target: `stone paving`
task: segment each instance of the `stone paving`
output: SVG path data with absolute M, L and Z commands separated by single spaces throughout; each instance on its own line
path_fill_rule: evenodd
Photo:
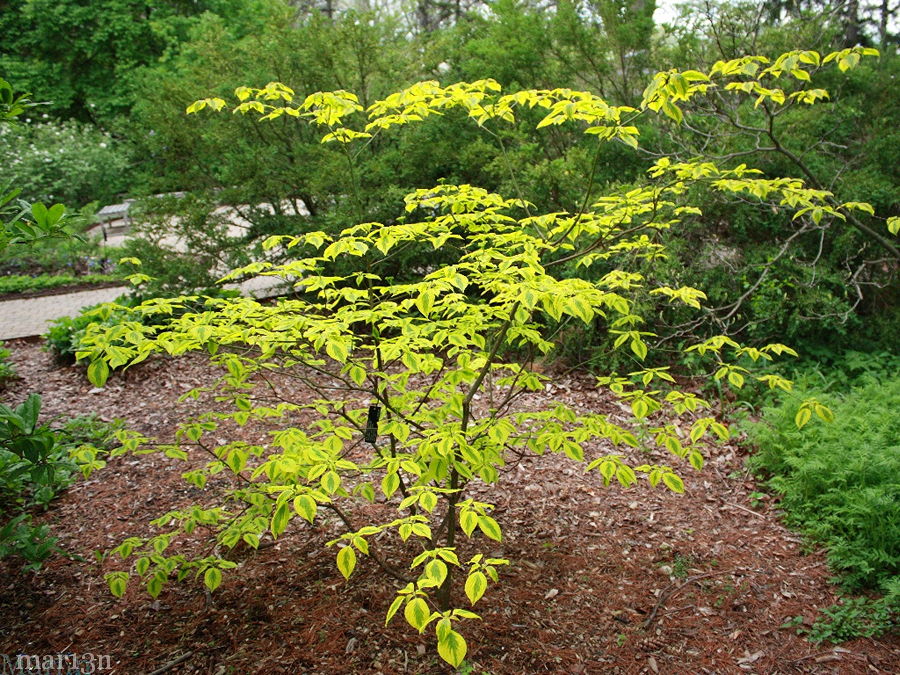
M 83 307 L 111 301 L 128 290 L 126 286 L 91 290 L 15 300 L 0 301 L 0 340 L 38 336 L 46 332 L 49 323 L 63 316 L 76 316 Z M 101 222 L 87 233 L 102 237 L 101 246 L 121 246 L 131 235 L 131 221 L 128 217 L 129 208 L 133 200 L 127 200 L 123 203 L 104 207 L 99 214 Z M 271 276 L 258 276 L 237 284 L 225 284 L 225 288 L 238 289 L 244 295 L 260 299 L 274 297 L 288 290 L 286 282 Z M 227 207 L 220 207 L 215 213 L 229 215 L 229 236 L 236 237 L 241 236 L 251 224 L 243 220 L 234 210 Z M 173 250 L 184 252 L 186 248 L 185 242 L 173 234 L 162 241 Z M 295 206 L 288 203 L 281 206 L 289 212 Z M 298 213 L 309 215 L 305 208 Z M 269 205 L 263 204 L 259 207 L 273 208 Z M 168 196 L 181 196 L 180 192 Z
M 126 291 L 127 287 L 112 287 L 61 294 L 5 301 L 0 302 L 0 339 L 7 339 L 36 336 L 43 334 L 51 321 L 60 317 L 77 315 L 82 308 L 104 302 L 110 302 Z
M 82 308 L 104 302 L 110 302 L 127 291 L 127 286 L 116 287 L 13 300 L 0 301 L 0 340 L 38 336 L 46 332 L 51 321 L 63 316 L 76 316 Z M 226 287 L 239 289 L 245 295 L 251 295 L 258 298 L 270 297 L 279 293 L 281 285 L 280 280 L 272 277 L 257 277 L 246 281 L 239 285 L 227 284 Z

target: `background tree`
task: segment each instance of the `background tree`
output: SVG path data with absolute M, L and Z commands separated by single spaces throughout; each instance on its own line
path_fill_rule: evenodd
M 761 336 L 778 332 L 795 340 L 816 341 L 815 334 L 826 333 L 839 342 L 854 332 L 854 325 L 896 303 L 898 244 L 880 221 L 865 213 L 852 213 L 846 220 L 824 221 L 799 230 L 776 207 L 764 217 L 750 215 L 740 202 L 731 202 L 707 213 L 715 218 L 697 229 L 698 239 L 687 238 L 684 258 L 678 262 L 690 268 L 692 278 L 702 277 L 732 330 L 746 329 Z M 671 124 L 658 151 L 690 157 L 705 151 L 720 158 L 751 162 L 771 175 L 790 173 L 804 176 L 811 184 L 834 193 L 835 201 L 847 201 L 865 194 L 884 216 L 895 216 L 900 208 L 897 170 L 884 162 L 891 162 L 888 147 L 897 143 L 890 83 L 898 61 L 889 54 L 837 82 L 833 73 L 811 74 L 812 82 L 797 80 L 794 87 L 783 89 L 785 100 L 772 101 L 758 88 L 759 100 L 752 103 L 740 99 L 737 92 L 714 91 L 708 99 L 692 104 L 695 120 L 681 129 Z M 793 40 L 793 23 L 774 30 L 760 31 L 759 13 L 727 7 L 714 10 L 707 4 L 704 32 L 710 37 L 701 43 L 708 52 L 700 62 L 730 57 L 735 45 L 750 41 L 764 54 L 776 54 Z M 810 106 L 791 91 L 827 89 L 831 96 L 820 105 Z M 799 23 L 797 31 L 813 30 L 821 41 L 830 39 L 827 20 Z M 678 49 L 696 52 L 695 27 L 689 27 Z M 699 248 L 706 252 L 698 258 L 694 252 Z
M 211 0 L 207 2 L 128 0 L 6 0 L 0 13 L 0 71 L 28 90 L 41 92 L 50 104 L 46 109 L 56 116 L 109 125 L 116 117 L 126 114 L 135 101 L 134 73 L 143 66 L 150 65 L 177 49 L 177 45 L 187 37 L 191 25 L 204 13 L 214 13 L 228 18 L 228 25 L 235 29 L 249 32 L 259 25 L 259 18 L 266 16 L 267 0 Z

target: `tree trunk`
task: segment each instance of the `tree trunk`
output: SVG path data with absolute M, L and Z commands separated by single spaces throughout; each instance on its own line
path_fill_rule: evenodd
M 860 43 L 861 35 L 860 31 L 859 10 L 859 0 L 848 0 L 845 11 L 844 22 L 844 40 L 845 46 L 850 47 L 855 46 Z

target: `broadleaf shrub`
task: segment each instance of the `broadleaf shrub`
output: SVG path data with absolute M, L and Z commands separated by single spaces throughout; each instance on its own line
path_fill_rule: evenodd
M 214 387 L 222 407 L 182 422 L 173 442 L 158 443 L 136 432 L 122 432 L 116 454 L 159 452 L 179 461 L 196 452 L 210 460 L 183 475 L 194 487 L 221 489 L 220 505 L 176 509 L 153 521 L 162 531 L 153 537 L 130 537 L 109 553 L 135 564 L 106 575 L 112 594 L 122 596 L 132 575 L 155 597 L 173 576 L 202 578 L 211 591 L 237 563 L 217 554 L 196 558 L 169 550 L 204 526 L 225 550 L 242 543 L 251 547 L 329 514 L 343 525 L 341 533 L 326 544 L 336 550 L 336 570 L 347 579 L 367 557 L 400 583 L 386 621 L 400 614 L 418 633 L 433 628 L 440 657 L 458 667 L 468 650 L 458 626 L 479 616 L 455 603 L 454 583 L 461 581 L 470 606 L 483 601 L 509 561 L 490 554 L 504 534 L 490 503 L 476 500 L 469 488 L 498 483 L 508 450 L 562 454 L 595 474 L 598 484 L 630 486 L 644 476 L 652 486 L 681 493 L 684 481 L 669 463 L 630 465 L 621 448 L 655 447 L 699 471 L 707 448 L 730 434 L 696 394 L 679 386 L 668 365 L 647 362 L 649 332 L 635 307 L 677 305 L 699 310 L 706 294 L 695 288 L 651 282 L 634 267 L 665 255 L 658 236 L 700 209 L 690 200 L 692 184 L 748 198 L 777 200 L 799 219 L 843 218 L 846 205 L 831 205 L 826 194 L 792 178 L 764 178 L 741 163 L 728 169 L 709 161 L 676 162 L 664 157 L 655 162 L 644 182 L 574 205 L 570 212 L 542 212 L 523 198 L 505 196 L 467 184 L 426 187 L 406 195 L 402 212 L 386 223 L 361 221 L 334 234 L 319 231 L 268 238 L 264 248 L 293 254 L 285 263 L 255 262 L 231 273 L 273 275 L 292 282 L 296 294 L 267 305 L 250 298 L 210 299 L 186 311 L 188 299 L 150 299 L 134 309 L 149 320 L 88 327 L 77 352 L 94 384 L 102 387 L 113 368 L 138 363 L 153 355 L 205 351 L 223 372 Z M 505 95 L 493 79 L 451 85 L 422 82 L 372 104 L 364 121 L 358 98 L 347 91 L 317 92 L 302 98 L 282 83 L 236 89 L 237 111 L 262 117 L 307 120 L 345 155 L 352 201 L 357 156 L 374 137 L 430 117 L 471 120 L 495 139 L 522 112 L 541 117 L 536 128 L 574 123 L 598 138 L 598 155 L 612 142 L 635 148 L 640 135 L 635 119 L 658 112 L 681 122 L 679 102 L 713 87 L 778 99 L 771 91 L 753 89 L 767 60 L 751 57 L 715 65 L 709 74 L 692 71 L 659 73 L 645 92 L 641 108 L 611 105 L 591 93 L 565 89 L 521 91 Z M 629 423 L 560 404 L 523 412 L 515 403 L 525 392 L 541 390 L 546 379 L 533 364 L 553 354 L 560 327 L 578 322 L 607 332 L 632 368 L 624 373 L 607 372 L 597 380 L 632 412 Z M 734 390 L 754 381 L 790 390 L 790 382 L 772 373 L 755 377 L 752 366 L 794 351 L 782 344 L 742 345 L 724 334 L 688 345 L 685 350 L 711 363 L 710 379 Z M 794 71 L 819 68 L 823 59 L 788 54 L 764 70 L 773 85 Z M 217 441 L 233 425 L 254 427 L 266 436 L 260 443 Z M 801 402 L 798 426 L 833 418 L 827 407 L 816 401 Z M 390 263 L 400 251 L 421 262 L 410 280 L 393 277 Z M 192 103 L 187 112 L 226 108 L 223 99 L 209 98 Z M 384 505 L 385 519 L 374 519 L 368 503 Z M 578 263 L 584 278 L 563 274 L 566 265 Z M 240 487 L 220 481 L 221 472 L 237 477 Z M 402 569 L 387 558 L 409 556 Z
M 38 570 L 45 559 L 55 553 L 65 553 L 58 546 L 48 526 L 32 524 L 32 513 L 45 507 L 74 481 L 77 473 L 87 474 L 104 466 L 103 456 L 110 448 L 114 435 L 123 425 L 121 421 L 105 422 L 92 415 L 73 418 L 56 428 L 40 421 L 41 398 L 33 393 L 22 403 L 14 408 L 0 404 L 0 558 L 15 555 L 25 561 L 24 570 Z
M 11 184 L 24 186 L 22 197 L 31 201 L 63 202 L 78 207 L 97 201 L 110 204 L 125 187 L 130 158 L 120 142 L 92 126 L 73 121 L 59 123 L 51 121 L 33 121 L 26 118 L 26 124 L 0 126 L 0 155 L 6 159 L 0 167 L 0 185 Z

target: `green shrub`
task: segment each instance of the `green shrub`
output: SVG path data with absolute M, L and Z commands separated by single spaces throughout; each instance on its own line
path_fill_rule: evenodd
M 876 382 L 881 382 L 894 376 L 900 371 L 900 355 L 887 351 L 866 352 L 853 350 L 838 353 L 816 350 L 806 358 L 802 358 L 789 367 L 789 372 L 795 381 L 809 388 L 821 389 L 830 392 L 847 393 L 853 388 Z
M 19 275 L 0 276 L 0 294 L 15 293 L 44 290 L 78 284 L 100 284 L 122 281 L 118 276 L 103 274 L 91 274 L 83 276 L 63 275 L 52 275 L 42 274 L 35 277 Z
M 812 389 L 798 392 L 801 397 L 815 397 L 834 411 L 837 422 L 798 431 L 795 424 L 798 407 L 784 399 L 780 405 L 764 408 L 762 421 L 748 426 L 749 439 L 758 449 L 751 459 L 751 467 L 768 477 L 768 485 L 780 495 L 789 520 L 815 541 L 826 545 L 831 569 L 841 574 L 842 583 L 849 590 L 879 587 L 900 576 L 900 449 L 900 427 L 893 423 L 900 398 L 900 377 L 894 374 L 879 379 L 865 372 L 849 393 L 842 395 Z
M 25 560 L 27 564 L 22 568 L 27 571 L 39 569 L 44 561 L 55 553 L 65 552 L 57 546 L 57 538 L 53 537 L 47 525 L 33 525 L 29 514 L 21 513 L 0 527 L 0 559 L 10 556 L 15 555 Z
M 52 322 L 48 331 L 43 336 L 45 340 L 45 348 L 53 353 L 61 362 L 73 363 L 81 338 L 90 324 L 100 321 L 112 326 L 120 319 L 126 317 L 126 312 L 120 311 L 107 311 L 101 312 L 102 305 L 94 305 L 82 309 L 80 313 L 74 317 L 60 317 Z M 116 303 L 128 302 L 125 297 L 116 298 Z
M 801 631 L 814 643 L 827 642 L 838 643 L 861 637 L 874 637 L 895 630 L 900 624 L 900 581 L 895 580 L 887 594 L 880 598 L 856 597 L 844 598 L 841 602 L 823 610 L 821 617 L 814 622 L 810 629 Z
M 16 370 L 13 364 L 8 361 L 11 354 L 10 350 L 4 347 L 2 343 L 0 343 L 0 386 L 6 380 L 13 378 L 16 374 Z
M 46 525 L 32 525 L 31 511 L 45 507 L 74 481 L 78 472 L 100 468 L 104 464 L 97 456 L 107 451 L 116 432 L 123 426 L 121 421 L 105 422 L 93 415 L 75 417 L 56 429 L 45 423 L 39 423 L 41 399 L 33 393 L 24 403 L 14 408 L 0 405 L 0 559 L 9 555 L 17 555 L 26 561 L 25 569 L 37 569 L 46 558 L 60 550 Z
M 120 144 L 109 135 L 93 126 L 72 121 L 59 123 L 44 121 L 39 123 L 3 126 L 0 130 L 0 155 L 6 159 L 0 166 L 0 185 L 11 184 L 23 187 L 22 197 L 30 201 L 61 202 L 75 206 L 80 206 L 96 201 L 108 203 L 115 200 L 117 194 L 125 190 L 129 157 Z
M 19 429 L 18 439 L 27 438 L 19 447 L 14 446 L 16 435 L 10 432 L 8 409 L 2 410 L 2 420 L 7 426 L 0 439 L 0 507 L 14 503 L 26 508 L 38 506 L 45 507 L 74 481 L 74 475 L 81 469 L 76 449 L 82 446 L 89 445 L 102 449 L 107 449 L 115 432 L 122 427 L 122 421 L 104 422 L 94 414 L 74 417 L 55 429 L 46 424 L 37 424 L 37 411 L 27 426 L 30 431 Z
M 248 239 L 230 237 L 227 233 L 226 218 L 210 215 L 207 204 L 198 204 L 198 200 L 187 197 L 181 199 L 170 198 L 149 200 L 136 209 L 135 217 L 142 221 L 132 231 L 133 236 L 122 246 L 122 257 L 135 258 L 141 261 L 140 269 L 133 270 L 151 277 L 131 293 L 145 298 L 166 297 L 197 293 L 211 297 L 226 291 L 215 286 L 217 281 L 223 275 L 222 260 L 246 264 L 252 259 L 247 252 L 253 247 Z M 185 250 L 177 250 L 165 240 L 171 237 L 171 218 L 177 209 L 180 232 Z
M 114 437 L 116 432 L 124 427 L 124 422 L 120 419 L 115 419 L 111 422 L 105 421 L 95 414 L 91 413 L 74 417 L 64 422 L 56 431 L 58 435 L 58 441 L 67 447 L 72 448 L 83 445 L 91 445 L 104 449 L 110 449 L 116 442 Z
M 796 433 L 797 406 L 770 396 L 761 422 L 748 425 L 749 437 L 758 450 L 749 463 L 768 480 L 768 485 L 781 496 L 789 522 L 797 526 L 814 541 L 826 545 L 830 564 L 847 590 L 878 589 L 884 597 L 849 597 L 826 609 L 810 628 L 798 630 L 814 642 L 839 642 L 860 637 L 873 637 L 896 629 L 900 615 L 900 515 L 900 431 L 889 422 L 900 400 L 900 355 L 887 352 L 868 353 L 851 351 L 841 354 L 822 354 L 822 364 L 806 359 L 793 364 L 792 374 L 801 396 L 812 396 L 832 407 L 837 422 Z

